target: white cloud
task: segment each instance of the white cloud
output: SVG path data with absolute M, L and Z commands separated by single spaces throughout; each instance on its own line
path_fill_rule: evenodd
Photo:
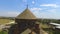
M 39 15 L 37 15 L 41 13 L 39 12 L 43 9 L 39 8 L 31 8 L 31 10 L 36 17 L 38 18 Z
M 57 10 L 53 9 L 49 10 L 45 10 L 44 12 L 39 10 L 43 10 L 40 8 L 41 9 L 32 8 L 31 10 L 34 10 L 32 11 L 34 15 L 38 18 L 43 18 L 54 19 L 58 19 L 59 17 L 57 14 Z M 45 13 L 45 11 L 46 11 L 46 12 Z
M 32 11 L 39 11 L 43 9 L 40 8 L 31 8 Z
M 43 4 L 39 6 L 41 6 L 52 7 L 56 8 L 59 7 L 57 4 Z
M 33 2 L 32 0 L 32 4 L 35 4 L 34 0 Z
M 56 9 L 53 9 L 49 10 L 45 10 L 52 13 L 56 13 L 58 11 Z
M 42 18 L 53 19 L 58 19 L 59 17 L 54 13 L 50 13 L 48 12 L 47 14 L 47 12 L 35 11 L 33 12 L 36 17 L 38 18 Z

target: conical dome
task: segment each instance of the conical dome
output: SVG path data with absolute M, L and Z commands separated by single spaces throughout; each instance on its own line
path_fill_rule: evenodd
M 36 18 L 31 11 L 27 8 L 28 9 L 26 9 L 20 14 L 15 18 L 22 19 L 36 19 Z

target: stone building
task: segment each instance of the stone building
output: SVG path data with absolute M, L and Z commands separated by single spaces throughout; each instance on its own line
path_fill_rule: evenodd
M 18 23 L 13 25 L 12 25 L 10 29 L 9 30 L 8 34 L 40 34 L 40 31 L 39 24 L 35 23 L 37 22 L 37 19 L 33 14 L 27 7 L 24 11 L 15 18 L 15 23 Z

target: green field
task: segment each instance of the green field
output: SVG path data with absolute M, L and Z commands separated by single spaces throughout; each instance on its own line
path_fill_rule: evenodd
M 4 18 L 0 19 L 0 24 L 3 24 L 8 23 L 12 21 L 13 21 L 15 20 L 7 19 L 2 19 Z

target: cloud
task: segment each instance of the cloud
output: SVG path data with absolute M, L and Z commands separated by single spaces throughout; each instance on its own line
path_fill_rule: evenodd
M 58 19 L 59 18 L 57 14 L 56 16 L 56 13 L 47 12 L 39 11 L 34 11 L 33 14 L 38 18 L 42 18 L 53 19 Z
M 0 16 L 11 17 L 15 17 L 21 12 L 13 11 L 9 12 L 11 11 L 7 12 L 0 12 Z
M 56 9 L 52 9 L 50 10 L 45 10 L 52 13 L 57 13 L 57 10 Z
M 39 8 L 32 8 L 30 9 L 34 15 L 38 18 L 40 18 L 38 16 L 40 15 L 37 15 L 41 13 L 39 12 L 43 9 Z
M 31 8 L 31 10 L 36 17 L 39 18 L 43 18 L 54 19 L 58 19 L 59 17 L 57 13 L 57 10 L 56 9 L 52 9 L 43 11 L 45 9 L 37 8 Z
M 40 8 L 31 8 L 32 11 L 39 11 L 43 9 Z
M 39 6 L 51 7 L 55 7 L 54 8 L 60 7 L 56 4 L 43 4 Z
M 34 0 L 33 2 L 32 0 L 32 4 L 35 4 Z

